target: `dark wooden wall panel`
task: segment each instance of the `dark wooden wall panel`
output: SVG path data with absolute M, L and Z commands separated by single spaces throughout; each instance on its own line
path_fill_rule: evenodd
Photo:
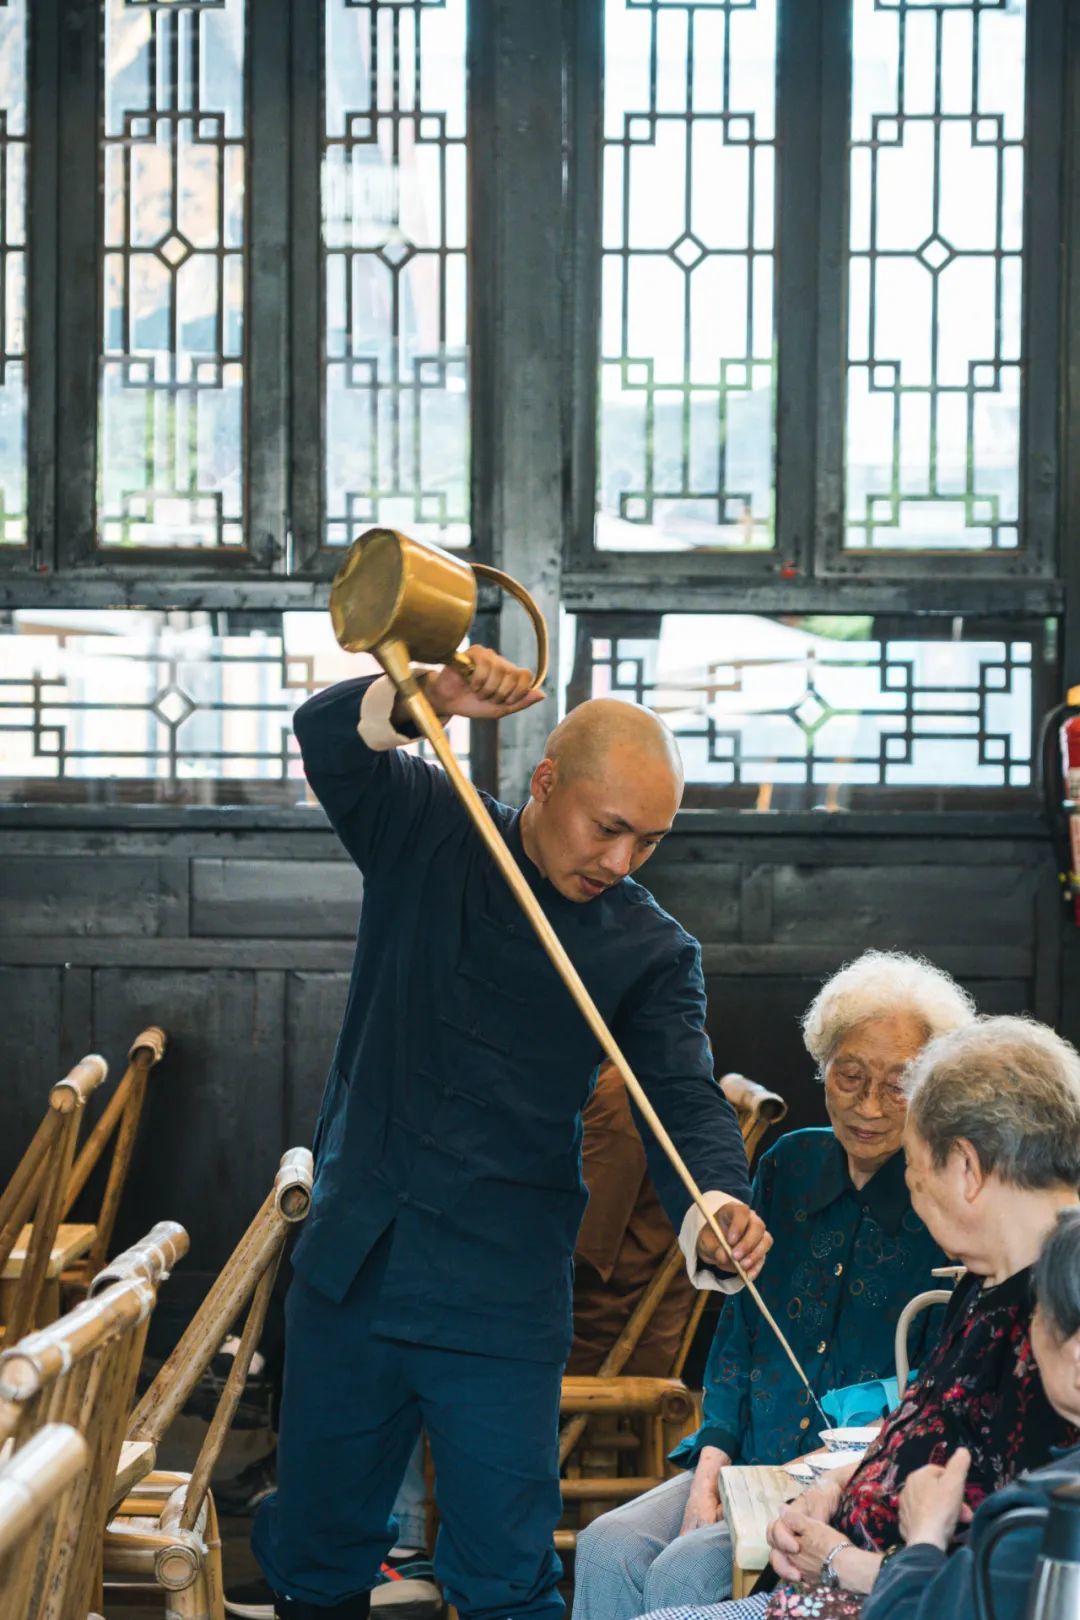
M 297 1144 L 310 1142 L 347 997 L 349 975 L 345 973 L 294 972 L 286 975 L 284 1037 L 285 1108 L 285 1130 L 288 1141 Z
M 1017 866 L 990 877 L 985 864 L 963 864 L 963 851 L 955 851 L 951 864 L 906 864 L 884 869 L 880 863 L 822 867 L 778 865 L 772 871 L 774 938 L 778 943 L 797 943 L 809 937 L 820 943 L 845 943 L 856 937 L 865 946 L 929 952 L 936 946 L 1002 942 L 1031 950 L 1034 926 L 1030 871 Z
M 191 934 L 213 936 L 351 939 L 355 933 L 362 892 L 362 876 L 353 865 L 336 860 L 196 859 L 191 862 Z
M 0 862 L 0 913 L 26 935 L 52 937 L 125 935 L 137 937 L 186 934 L 187 930 L 186 863 L 139 855 L 109 855 L 96 859 L 56 851 L 35 855 L 10 855 Z
M 20 968 L 0 965 L 0 1160 L 0 1181 L 6 1180 L 44 1114 L 49 1089 L 68 1067 L 62 1045 L 61 1012 L 64 973 L 61 967 Z
M 283 1107 L 283 1070 L 281 1040 L 281 976 L 248 972 L 241 968 L 192 973 L 179 967 L 138 972 L 102 968 L 94 974 L 93 1044 L 122 1072 L 124 1055 L 134 1035 L 148 1023 L 158 1023 L 169 1033 L 166 1057 L 153 1073 L 144 1114 L 144 1131 L 123 1206 L 118 1240 L 131 1241 L 160 1218 L 176 1219 L 186 1227 L 192 1240 L 187 1268 L 204 1272 L 219 1267 L 268 1191 L 280 1156 Z

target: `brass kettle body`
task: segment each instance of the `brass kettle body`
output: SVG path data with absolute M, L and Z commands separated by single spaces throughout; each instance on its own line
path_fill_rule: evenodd
M 521 603 L 529 615 L 537 640 L 537 664 L 533 679 L 534 688 L 543 684 L 548 668 L 548 632 L 541 610 L 526 590 L 511 577 L 485 564 L 470 564 L 435 545 L 421 542 L 392 529 L 373 528 L 356 539 L 334 578 L 330 596 L 330 612 L 336 639 L 345 650 L 380 653 L 380 649 L 403 644 L 411 661 L 451 665 L 471 674 L 471 661 L 457 650 L 469 631 L 476 612 L 478 577 L 492 580 Z

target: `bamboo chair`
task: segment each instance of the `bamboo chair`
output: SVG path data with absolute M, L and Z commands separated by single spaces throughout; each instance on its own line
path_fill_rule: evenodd
M 56 1500 L 87 1465 L 90 1451 L 79 1432 L 67 1424 L 47 1424 L 19 1451 L 0 1464 L 0 1582 L 4 1581 L 4 1558 L 27 1537 L 40 1528 Z
M 166 1033 L 155 1025 L 142 1030 L 129 1049 L 126 1070 L 99 1119 L 78 1154 L 67 1183 L 61 1219 L 65 1219 L 93 1173 L 112 1137 L 116 1138 L 101 1205 L 94 1222 L 94 1237 L 89 1253 L 61 1273 L 61 1286 L 67 1303 L 85 1295 L 93 1278 L 101 1271 L 106 1262 L 123 1193 L 129 1173 L 151 1070 L 161 1061 L 166 1049 Z
M 309 1150 L 297 1147 L 284 1154 L 270 1193 L 211 1288 L 200 1309 L 133 1412 L 127 1430 L 128 1444 L 157 1448 L 242 1309 L 248 1307 L 238 1349 L 192 1473 L 154 1471 L 137 1483 L 120 1503 L 105 1535 L 105 1580 L 111 1587 L 156 1586 L 163 1591 L 167 1620 L 224 1620 L 220 1535 L 210 1483 L 238 1403 L 259 1338 L 289 1227 L 307 1217 L 312 1196 L 313 1160 Z
M 58 1262 L 53 1259 L 62 1218 L 67 1206 L 66 1197 L 80 1122 L 87 1099 L 106 1078 L 107 1066 L 102 1057 L 89 1054 L 50 1090 L 46 1115 L 0 1198 L 0 1278 L 8 1267 L 14 1252 L 25 1245 L 25 1256 L 13 1282 L 5 1280 L 0 1305 L 4 1318 L 3 1341 L 10 1345 L 48 1317 L 55 1317 L 58 1305 Z
M 661 1483 L 672 1471 L 666 1460 L 668 1452 L 700 1422 L 700 1401 L 682 1382 L 681 1375 L 705 1306 L 707 1294 L 700 1292 L 690 1313 L 670 1376 L 654 1378 L 620 1376 L 663 1296 L 686 1261 L 675 1241 L 596 1375 L 563 1378 L 560 1411 L 571 1420 L 560 1429 L 563 1502 L 578 1504 L 579 1528 L 559 1528 L 554 1537 L 559 1552 L 573 1550 L 579 1529 L 611 1505 L 630 1500 Z M 783 1097 L 734 1072 L 721 1077 L 720 1085 L 736 1113 L 750 1165 L 766 1131 L 789 1111 Z M 595 1444 L 587 1451 L 581 1446 L 593 1418 L 614 1432 L 594 1436 Z M 619 1464 L 628 1453 L 636 1455 L 638 1472 L 620 1475 Z
M 33 1332 L 0 1353 L 0 1446 L 10 1449 L 12 1466 L 26 1467 L 32 1443 L 58 1424 L 71 1425 L 82 1439 L 87 1464 L 62 1487 L 34 1533 L 16 1541 L 2 1557 L 0 1575 L 4 1614 L 23 1620 L 85 1620 L 91 1609 L 100 1607 L 102 1539 L 109 1512 L 128 1483 L 129 1472 L 122 1463 L 124 1429 L 159 1283 L 188 1248 L 187 1233 L 174 1223 L 160 1223 L 144 1242 L 147 1258 L 142 1271 L 110 1284 L 55 1323 Z

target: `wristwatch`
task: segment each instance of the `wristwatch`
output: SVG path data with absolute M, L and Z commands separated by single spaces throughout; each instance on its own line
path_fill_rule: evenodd
M 851 1544 L 845 1539 L 836 1543 L 823 1560 L 820 1573 L 820 1584 L 826 1589 L 832 1591 L 838 1590 L 841 1585 L 840 1578 L 834 1567 L 834 1562 L 839 1552 Z

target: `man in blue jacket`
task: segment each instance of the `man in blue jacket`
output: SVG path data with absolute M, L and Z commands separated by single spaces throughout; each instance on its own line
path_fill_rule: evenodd
M 602 1054 L 441 771 L 400 747 L 414 738 L 392 686 L 382 677 L 345 682 L 307 701 L 294 717 L 308 779 L 346 850 L 364 874 L 364 897 L 348 1000 L 317 1128 L 315 1201 L 294 1252 L 278 1460 L 279 1489 L 261 1508 L 252 1540 L 282 1620 L 363 1620 L 379 1565 L 393 1541 L 392 1500 L 421 1425 L 430 1435 L 441 1514 L 436 1571 L 463 1620 L 556 1620 L 562 1609 L 552 1535 L 560 1510 L 557 1451 L 560 1374 L 570 1341 L 571 1255 L 585 1200 L 580 1174 L 581 1110 Z M 656 717 L 626 705 L 601 701 L 578 708 L 553 733 L 521 812 L 487 799 L 487 808 L 751 1275 L 759 1269 L 771 1239 L 749 1208 L 745 1156 L 735 1118 L 712 1078 L 699 947 L 630 877 L 671 827 L 682 793 L 682 770 L 673 737 Z M 425 676 L 427 695 L 441 717 L 499 718 L 536 702 L 528 674 L 485 648 L 471 648 L 472 676 L 445 668 Z M 643 1132 L 652 1174 L 700 1284 L 731 1288 L 717 1244 L 649 1133 Z M 271 1612 L 229 1603 L 236 1615 Z

